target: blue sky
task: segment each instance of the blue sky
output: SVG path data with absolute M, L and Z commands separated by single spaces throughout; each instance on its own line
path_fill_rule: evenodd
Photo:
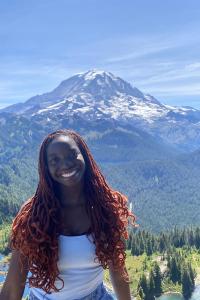
M 52 90 L 63 80 L 77 73 L 86 71 L 94 68 L 109 71 L 131 83 L 145 93 L 150 93 L 163 103 L 177 105 L 189 105 L 200 109 L 200 1 L 186 0 L 98 0 L 17 0 L 0 0 L 0 107 L 24 101 L 37 94 L 41 94 Z

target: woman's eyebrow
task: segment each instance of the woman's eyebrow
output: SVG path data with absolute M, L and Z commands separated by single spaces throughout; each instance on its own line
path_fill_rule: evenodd
M 57 155 L 54 153 L 50 154 L 47 156 L 50 157 Z
M 77 148 L 70 148 L 67 150 L 72 151 L 77 151 L 75 152 L 79 151 Z M 55 153 L 50 153 L 48 156 L 49 157 L 58 155 Z

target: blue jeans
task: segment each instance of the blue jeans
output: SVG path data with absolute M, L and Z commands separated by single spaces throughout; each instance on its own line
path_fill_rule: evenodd
M 113 296 L 108 292 L 103 283 L 101 283 L 95 290 L 88 295 L 84 297 L 78 299 L 76 298 L 70 300 L 114 300 Z M 30 293 L 29 298 L 29 300 L 39 300 L 39 299 L 35 297 L 32 293 Z M 45 297 L 44 296 L 44 300 L 49 298 Z

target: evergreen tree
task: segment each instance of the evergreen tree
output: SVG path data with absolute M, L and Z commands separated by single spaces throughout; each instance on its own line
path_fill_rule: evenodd
M 153 300 L 155 299 L 154 294 L 155 296 L 155 288 L 154 275 L 152 270 L 150 271 L 149 280 L 149 288 L 147 300 Z
M 177 260 L 176 259 L 174 255 L 171 259 L 170 264 L 170 279 L 171 279 L 173 283 L 179 282 L 180 280 L 181 272 L 180 265 L 179 265 Z
M 194 246 L 195 242 L 195 239 L 193 230 L 191 229 L 189 233 L 188 241 L 190 246 Z
M 195 233 L 195 245 L 197 249 L 200 249 L 200 228 L 198 228 L 200 227 L 196 228 Z
M 194 270 L 192 268 L 191 264 L 188 264 L 188 269 L 192 284 L 192 287 L 195 288 L 195 275 L 196 275 Z
M 146 250 L 147 256 L 153 255 L 151 254 L 153 253 L 152 246 L 151 242 L 150 237 L 147 242 Z
M 132 241 L 133 235 L 132 231 L 129 236 L 128 242 L 127 245 L 127 249 L 130 250 L 131 250 Z
M 183 271 L 182 280 L 182 293 L 185 299 L 188 300 L 189 300 L 194 290 L 194 287 L 189 273 L 184 267 Z
M 163 233 L 159 238 L 159 250 L 161 253 L 165 251 L 166 249 L 166 243 L 165 236 Z
M 148 293 L 148 285 L 146 277 L 144 273 L 143 273 L 139 281 L 138 286 L 138 292 L 139 292 L 141 288 L 142 290 L 142 291 L 144 294 L 145 297 Z
M 131 249 L 131 253 L 134 257 L 136 254 L 136 246 L 135 237 L 132 237 Z
M 141 286 L 138 292 L 138 296 L 140 296 L 136 298 L 139 300 L 139 299 L 144 300 L 145 299 L 145 295 L 142 288 Z
M 141 256 L 144 252 L 145 248 L 144 241 L 143 237 L 142 237 L 139 242 L 139 246 L 140 252 L 139 250 L 140 254 Z
M 153 276 L 155 288 L 154 286 L 154 292 L 155 296 L 159 297 L 162 293 L 162 277 L 160 268 L 157 262 L 154 264 L 153 271 Z

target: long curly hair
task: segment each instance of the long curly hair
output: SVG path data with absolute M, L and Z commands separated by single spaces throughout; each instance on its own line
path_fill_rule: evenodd
M 84 191 L 86 199 L 86 207 L 91 223 L 93 241 L 96 248 L 96 255 L 100 263 L 104 269 L 108 268 L 111 262 L 115 270 L 120 269 L 123 277 L 125 281 L 129 282 L 129 278 L 125 266 L 125 259 L 126 257 L 124 240 L 128 240 L 128 226 L 131 225 L 135 226 L 135 215 L 128 209 L 126 196 L 117 191 L 113 190 L 107 183 L 85 142 L 79 134 L 72 130 L 58 130 L 46 136 L 40 147 L 38 167 L 39 175 L 39 182 L 35 194 L 29 199 L 24 204 L 13 221 L 10 237 L 10 248 L 20 250 L 20 264 L 22 269 L 22 259 L 26 258 L 28 262 L 28 268 L 32 275 L 27 279 L 30 286 L 41 288 L 49 294 L 52 290 L 56 292 L 60 291 L 64 285 L 63 279 L 59 277 L 59 271 L 57 266 L 58 258 L 58 240 L 60 225 L 60 219 L 61 205 L 54 188 L 54 183 L 48 171 L 46 151 L 48 146 L 54 138 L 60 135 L 69 136 L 75 141 L 81 152 L 84 158 L 86 166 L 85 172 Z M 62 281 L 63 285 L 59 290 L 54 284 L 57 279 Z

